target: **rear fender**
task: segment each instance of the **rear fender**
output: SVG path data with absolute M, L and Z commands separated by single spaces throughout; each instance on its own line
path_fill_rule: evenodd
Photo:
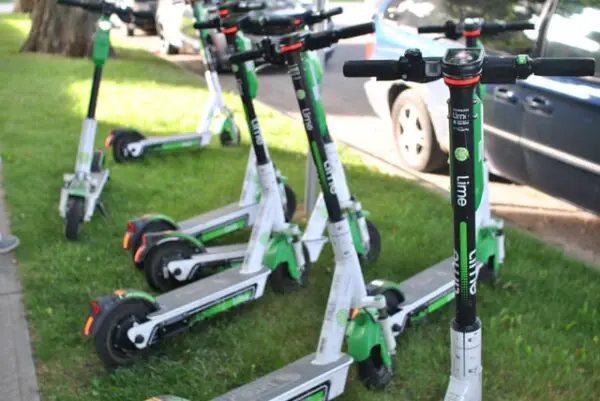
M 193 236 L 176 231 L 165 231 L 161 232 L 144 234 L 145 241 L 138 249 L 134 258 L 135 263 L 142 263 L 160 246 L 170 242 L 180 242 L 189 244 L 193 249 L 204 250 L 204 244 L 199 240 Z
M 123 239 L 123 249 L 131 249 L 132 244 L 140 243 L 142 234 L 145 234 L 147 228 L 150 224 L 159 222 L 163 223 L 171 229 L 175 231 L 178 227 L 174 220 L 167 216 L 162 214 L 146 214 L 129 221 L 128 224 L 131 223 L 134 225 L 134 230 L 131 232 L 127 229 Z
M 157 310 L 159 306 L 155 298 L 151 295 L 143 291 L 134 289 L 118 289 L 107 295 L 97 298 L 92 302 L 91 311 L 86 320 L 83 331 L 84 336 L 94 337 L 106 318 L 120 304 L 128 302 L 142 302 L 152 308 L 152 310 Z
M 104 143 L 106 148 L 111 148 L 114 143 L 122 136 L 126 134 L 133 134 L 138 136 L 141 138 L 145 137 L 142 133 L 134 129 L 128 128 L 113 128 L 109 130 L 109 134 L 106 138 Z

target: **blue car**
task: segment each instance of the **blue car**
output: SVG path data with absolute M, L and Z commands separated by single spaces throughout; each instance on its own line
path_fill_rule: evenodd
M 420 48 L 425 56 L 442 56 L 446 49 L 465 45 L 442 38 L 435 34 L 418 35 L 417 26 L 441 24 L 448 20 L 458 21 L 468 17 L 482 17 L 488 20 L 529 21 L 535 24 L 535 30 L 504 34 L 482 40 L 488 54 L 528 54 L 533 57 L 594 57 L 597 61 L 596 78 L 562 78 L 532 77 L 515 85 L 488 85 L 484 98 L 485 151 L 491 172 L 515 182 L 525 184 L 599 214 L 600 212 L 600 0 L 381 0 L 370 3 L 377 31 L 366 49 L 367 59 L 397 59 L 407 48 Z M 379 116 L 389 123 L 400 159 L 406 167 L 423 172 L 435 172 L 446 165 L 449 145 L 447 111 L 448 91 L 442 81 L 425 84 L 400 81 L 384 82 L 370 80 L 365 83 L 365 91 L 372 107 Z

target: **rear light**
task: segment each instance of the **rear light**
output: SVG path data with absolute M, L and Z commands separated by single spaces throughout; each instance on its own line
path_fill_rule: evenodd
M 295 20 L 294 18 L 294 25 L 300 25 L 302 21 L 300 18 L 296 18 Z
M 365 45 L 365 59 L 370 59 L 374 52 L 375 48 L 375 33 L 372 33 L 368 35 L 367 43 Z
M 123 249 L 128 249 L 130 244 L 131 234 L 130 232 L 127 232 L 124 236 L 122 244 Z
M 109 132 L 109 134 L 105 140 L 105 144 L 104 142 L 106 148 L 110 148 L 112 144 L 113 138 L 113 131 L 112 128 Z
M 101 307 L 95 300 L 91 302 L 91 309 L 92 313 L 87 318 L 84 326 L 83 333 L 85 336 L 89 336 L 91 331 L 91 327 L 94 321 L 96 316 L 101 312 Z
M 133 221 L 128 221 L 126 229 L 127 232 L 132 233 L 135 231 L 135 222 Z

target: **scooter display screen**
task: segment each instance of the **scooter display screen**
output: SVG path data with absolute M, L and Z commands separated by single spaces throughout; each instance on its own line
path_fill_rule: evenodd
M 466 49 L 450 49 L 447 51 L 443 61 L 446 65 L 457 66 L 465 66 L 476 65 L 482 62 L 483 56 L 483 52 L 481 49 L 471 48 Z

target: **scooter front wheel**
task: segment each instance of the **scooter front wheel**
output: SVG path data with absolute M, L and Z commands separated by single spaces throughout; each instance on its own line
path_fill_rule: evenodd
M 67 239 L 72 241 L 77 240 L 84 218 L 85 212 L 85 199 L 77 197 L 78 198 L 70 198 L 67 204 L 67 208 L 65 220 L 65 235 Z
M 144 139 L 144 136 L 138 132 L 133 130 L 128 130 L 121 132 L 117 135 L 112 143 L 113 158 L 116 162 L 120 163 L 128 161 L 134 159 L 141 158 L 141 156 L 136 157 L 132 156 L 128 149 L 128 145 L 132 143 L 137 142 Z
M 383 361 L 381 354 L 381 346 L 376 346 L 372 348 L 370 355 L 366 360 L 358 362 L 357 366 L 359 378 L 365 387 L 380 390 L 385 388 L 391 381 L 393 373 L 392 367 L 386 365 Z
M 296 279 L 290 276 L 288 262 L 282 262 L 275 268 L 270 278 L 270 283 L 274 291 L 281 293 L 286 293 L 291 292 L 306 286 L 308 279 L 308 274 L 311 266 L 310 259 L 310 255 L 307 247 L 302 243 L 302 247 L 305 263 L 300 279 Z
M 371 262 L 375 261 L 379 258 L 381 250 L 381 237 L 377 227 L 374 223 L 367 219 L 366 218 L 366 223 L 369 236 L 369 251 L 365 254 L 359 254 L 360 258 L 366 261 Z
M 219 137 L 222 146 L 239 146 L 241 142 L 240 129 L 236 124 L 233 129 L 225 128 L 220 132 Z
M 153 311 L 152 307 L 140 300 L 129 300 L 116 306 L 109 313 L 99 328 L 95 338 L 95 345 L 97 353 L 107 369 L 111 370 L 118 367 L 129 366 L 146 356 L 151 350 L 151 348 L 138 349 L 127 337 L 127 331 L 136 324 L 142 323 L 147 320 L 147 315 Z

